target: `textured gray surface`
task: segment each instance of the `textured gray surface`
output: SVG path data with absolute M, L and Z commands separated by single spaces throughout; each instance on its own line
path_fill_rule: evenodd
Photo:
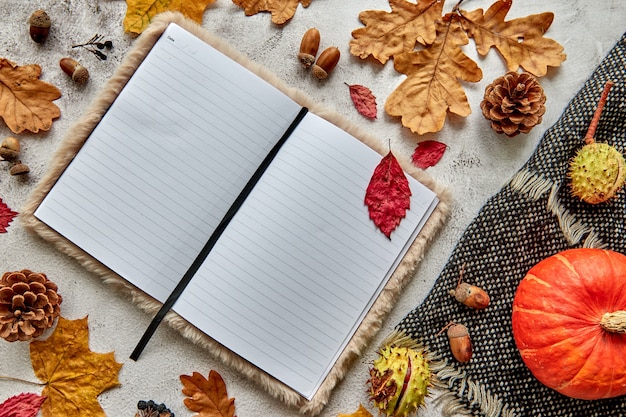
M 493 50 L 484 58 L 477 57 L 472 40 L 465 50 L 483 69 L 483 80 L 475 84 L 464 84 L 473 112 L 468 118 L 449 117 L 442 132 L 418 138 L 382 111 L 384 100 L 402 79 L 389 62 L 385 67 L 350 56 L 348 48 L 352 30 L 362 26 L 357 17 L 360 11 L 369 9 L 388 10 L 388 2 L 379 0 L 349 1 L 314 0 L 307 9 L 299 7 L 293 20 L 281 27 L 274 25 L 266 13 L 248 17 L 228 0 L 217 0 L 204 14 L 203 27 L 221 36 L 253 60 L 264 64 L 290 85 L 301 89 L 354 122 L 365 126 L 383 141 L 391 140 L 395 152 L 410 155 L 418 140 L 435 139 L 448 144 L 448 149 L 440 164 L 428 170 L 437 180 L 450 186 L 454 198 L 452 216 L 425 256 L 416 276 L 396 305 L 370 350 L 357 360 L 321 415 L 325 417 L 354 412 L 360 403 L 368 404 L 365 386 L 368 365 L 375 356 L 374 346 L 410 311 L 424 300 L 464 230 L 487 199 L 498 191 L 527 160 L 544 131 L 556 121 L 569 101 L 624 31 L 625 8 L 621 0 L 610 0 L 592 5 L 582 0 L 545 2 L 533 0 L 514 2 L 508 19 L 546 11 L 555 12 L 554 22 L 546 35 L 562 43 L 569 58 L 559 67 L 540 80 L 547 94 L 547 112 L 542 123 L 528 134 L 510 139 L 493 133 L 480 113 L 479 106 L 485 86 L 506 71 L 501 58 Z M 63 317 L 74 319 L 89 315 L 91 349 L 97 352 L 115 351 L 116 360 L 125 363 L 120 374 L 121 386 L 103 393 L 98 399 L 109 416 L 133 416 L 137 400 L 150 399 L 166 403 L 179 416 L 194 415 L 183 407 L 179 375 L 197 371 L 207 375 L 211 368 L 221 373 L 235 402 L 238 416 L 292 416 L 296 413 L 268 395 L 256 385 L 224 366 L 203 350 L 188 343 L 166 326 L 160 327 L 139 362 L 132 362 L 127 358 L 151 318 L 70 259 L 39 239 L 27 234 L 16 220 L 5 234 L 0 234 L 0 272 L 26 268 L 47 273 L 60 287 L 65 300 L 62 307 Z M 56 103 L 63 113 L 48 133 L 18 135 L 23 145 L 22 160 L 32 168 L 28 178 L 12 178 L 0 166 L 0 198 L 14 210 L 19 210 L 45 171 L 52 153 L 68 128 L 97 93 L 133 42 L 133 37 L 123 32 L 122 21 L 127 8 L 124 1 L 84 0 L 44 1 L 0 0 L 0 56 L 22 65 L 37 63 L 42 66 L 42 79 L 58 87 L 63 95 Z M 295 60 L 301 36 L 310 26 L 316 26 L 322 34 L 322 46 L 337 45 L 343 57 L 331 78 L 321 84 L 301 70 Z M 27 343 L 0 343 L 0 374 L 35 380 L 30 363 Z M 344 82 L 369 86 L 378 98 L 379 118 L 371 122 L 357 114 L 350 101 Z M 37 46 L 28 36 L 27 17 L 37 8 L 44 8 L 53 18 L 53 26 L 48 42 Z M 92 73 L 88 85 L 76 86 L 59 69 L 58 60 L 66 55 L 82 61 Z M 105 62 L 83 49 L 70 46 L 89 40 L 96 32 L 113 41 L 114 47 Z M 20 392 L 39 392 L 39 387 L 0 381 L 0 401 Z M 477 0 L 463 3 L 465 9 L 487 8 L 491 1 Z M 420 415 L 437 417 L 442 412 L 430 402 Z M 0 139 L 12 134 L 7 127 L 0 122 Z M 455 4 L 450 1 L 444 8 L 447 12 Z

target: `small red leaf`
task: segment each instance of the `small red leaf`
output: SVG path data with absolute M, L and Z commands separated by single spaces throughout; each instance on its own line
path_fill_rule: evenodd
M 33 393 L 23 393 L 9 398 L 0 405 L 0 417 L 35 417 L 38 413 L 46 397 L 41 396 Z
M 14 217 L 18 215 L 18 213 L 13 211 L 3 202 L 0 197 L 0 233 L 6 233 L 10 222 L 14 219 Z
M 347 84 L 350 90 L 350 96 L 358 112 L 364 116 L 373 119 L 377 118 L 377 111 L 376 98 L 373 94 L 369 88 L 359 85 L 351 85 Z
M 365 204 L 368 206 L 370 218 L 388 238 L 405 216 L 407 211 L 410 207 L 410 200 L 411 192 L 407 178 L 405 174 L 391 150 L 381 161 L 375 169 L 366 191 L 365 200 Z
M 446 149 L 446 145 L 440 142 L 431 140 L 426 140 L 418 144 L 412 156 L 412 160 L 415 166 L 424 169 L 436 165 L 442 157 Z

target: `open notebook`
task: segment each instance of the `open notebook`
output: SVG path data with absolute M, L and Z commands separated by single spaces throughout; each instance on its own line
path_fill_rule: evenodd
M 163 303 L 196 262 L 193 276 L 172 307 L 175 312 L 218 343 L 311 401 L 439 202 L 439 196 L 410 175 L 411 208 L 389 240 L 369 218 L 363 195 L 381 155 L 336 125 L 306 109 L 285 92 L 174 22 L 167 26 L 72 159 L 41 198 L 34 211 L 34 217 L 120 277 Z M 255 184 L 208 252 L 205 246 L 251 182 Z M 270 152 L 277 152 L 263 173 L 257 172 Z

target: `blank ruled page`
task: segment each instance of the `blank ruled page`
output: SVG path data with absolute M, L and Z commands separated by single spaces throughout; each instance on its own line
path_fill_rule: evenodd
M 161 301 L 167 297 L 198 254 L 210 235 L 270 149 L 277 142 L 300 109 L 294 101 L 252 73 L 173 23 L 163 34 L 37 210 L 35 216 L 121 276 Z
M 411 208 L 389 240 L 375 227 L 364 204 L 364 194 L 372 174 L 382 156 L 338 128 L 309 113 L 283 147 L 174 307 L 176 311 L 218 341 L 308 398 L 312 397 L 413 240 L 437 202 L 435 193 L 409 177 L 412 193 Z

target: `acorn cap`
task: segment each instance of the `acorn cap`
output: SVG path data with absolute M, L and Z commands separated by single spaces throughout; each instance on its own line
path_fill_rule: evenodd
M 37 10 L 33 12 L 29 19 L 29 23 L 31 26 L 43 28 L 51 28 L 51 22 L 50 18 L 47 13 L 43 10 Z
M 29 173 L 30 171 L 29 167 L 27 165 L 20 162 L 16 162 L 18 163 L 13 164 L 10 169 L 9 171 L 10 175 L 16 176 L 17 175 L 21 175 Z

